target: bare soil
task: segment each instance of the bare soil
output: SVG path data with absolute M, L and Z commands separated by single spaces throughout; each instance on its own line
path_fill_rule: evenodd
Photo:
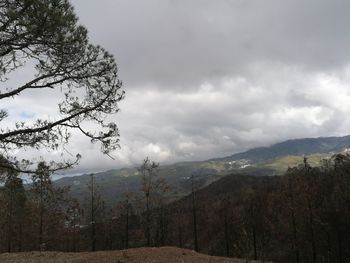
M 169 263 L 204 263 L 208 262 L 213 263 L 244 263 L 249 261 L 243 260 L 219 257 L 215 257 L 202 254 L 189 250 L 172 247 L 163 247 L 161 248 L 140 248 L 116 251 L 87 252 L 75 253 L 51 252 L 38 252 L 8 253 L 0 254 L 0 263 L 91 263 L 95 262 L 100 263 L 158 263 L 162 262 Z

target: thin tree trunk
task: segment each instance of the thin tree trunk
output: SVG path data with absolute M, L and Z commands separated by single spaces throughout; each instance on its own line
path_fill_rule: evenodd
M 18 251 L 21 252 L 22 252 L 22 247 L 23 231 L 23 223 L 21 218 L 21 221 L 19 225 L 19 238 Z
M 331 258 L 332 250 L 331 239 L 330 235 L 328 231 L 326 231 L 327 241 L 327 263 L 331 263 Z
M 95 251 L 96 247 L 95 227 L 95 218 L 94 211 L 95 213 L 94 200 L 94 178 L 92 173 L 91 176 L 91 251 Z
M 160 227 L 159 225 L 160 229 L 160 245 L 163 246 L 164 246 L 165 241 L 165 237 L 164 220 L 164 214 L 163 205 L 161 205 L 160 222 L 159 221 Z
M 225 238 L 226 252 L 226 256 L 228 257 L 230 256 L 229 241 L 228 226 L 228 218 L 226 210 L 226 206 L 225 208 L 225 216 L 224 220 L 225 234 Z
M 178 237 L 179 247 L 182 248 L 183 247 L 182 234 L 182 228 L 180 224 L 179 223 L 178 230 Z
M 257 249 L 256 234 L 256 230 L 255 226 L 252 228 L 253 240 L 254 256 L 254 260 L 257 260 L 258 258 L 257 253 Z
M 298 246 L 297 235 L 297 228 L 295 218 L 294 209 L 292 212 L 292 220 L 293 236 L 293 244 L 295 256 L 296 263 L 300 263 L 300 254 Z
M 197 219 L 196 210 L 195 199 L 194 182 L 194 177 L 192 174 L 191 178 L 192 190 L 192 206 L 193 222 L 194 246 L 194 250 L 198 252 L 198 243 L 197 226 Z
M 126 221 L 125 236 L 126 236 L 125 243 L 125 248 L 128 249 L 129 247 L 129 204 L 127 200 L 126 213 Z
M 338 251 L 338 263 L 342 263 L 343 262 L 342 247 L 342 235 L 340 229 L 339 231 L 339 226 L 337 226 L 337 235 Z
M 11 190 L 10 195 L 10 200 L 8 212 L 8 229 L 7 233 L 8 237 L 7 248 L 8 253 L 10 253 L 12 249 L 12 231 L 13 225 L 12 227 L 13 221 L 12 217 L 13 211 L 13 194 Z
M 40 207 L 39 224 L 39 246 L 40 250 L 42 250 L 43 238 L 43 177 L 41 173 L 40 174 Z
M 312 208 L 310 202 L 308 203 L 309 215 L 310 225 L 311 237 L 312 255 L 312 257 L 313 263 L 316 263 L 317 261 L 317 256 L 316 245 L 314 229 L 314 224 L 313 213 Z
M 146 200 L 146 235 L 147 243 L 147 247 L 150 247 L 151 242 L 150 237 L 150 215 L 149 198 L 149 193 L 147 193 Z

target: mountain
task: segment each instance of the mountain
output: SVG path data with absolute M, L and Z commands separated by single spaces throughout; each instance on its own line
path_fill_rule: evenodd
M 273 145 L 268 147 L 261 147 L 252 149 L 242 153 L 239 153 L 226 157 L 215 160 L 234 160 L 247 159 L 253 162 L 260 162 L 274 159 L 285 156 L 301 156 L 306 155 L 338 153 L 350 148 L 350 135 L 342 137 L 328 137 L 312 138 L 308 138 L 289 140 L 279 143 Z
M 236 173 L 253 175 L 257 176 L 262 175 L 274 175 L 282 174 L 289 167 L 295 166 L 303 162 L 303 156 L 307 156 L 310 163 L 315 166 L 319 165 L 321 160 L 329 157 L 335 153 L 347 151 L 350 147 L 350 136 L 332 137 L 308 138 L 290 140 L 265 147 L 260 147 L 226 157 L 194 162 L 182 162 L 169 165 L 160 166 L 159 176 L 164 178 L 173 190 L 171 195 L 180 196 L 188 194 L 190 190 L 190 176 L 195 173 L 199 179 L 198 186 L 203 187 L 217 180 L 223 176 L 230 173 Z M 123 194 L 128 191 L 134 192 L 139 191 L 141 185 L 141 181 L 136 168 L 125 168 L 121 169 L 105 171 L 105 172 L 96 173 L 94 177 L 102 198 L 108 206 L 123 198 Z M 70 186 L 72 195 L 83 202 L 88 200 L 88 188 L 87 186 L 90 181 L 90 173 L 85 175 L 70 177 L 65 177 L 54 182 L 57 187 Z

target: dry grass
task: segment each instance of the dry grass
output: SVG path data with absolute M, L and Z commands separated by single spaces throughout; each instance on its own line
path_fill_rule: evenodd
M 161 248 L 141 248 L 117 251 L 105 251 L 90 253 L 91 252 L 73 253 L 49 252 L 40 253 L 42 252 L 33 252 L 4 254 L 0 254 L 0 262 L 3 263 L 92 263 L 96 262 L 101 263 L 136 263 L 140 262 L 145 263 L 156 263 L 160 262 L 173 263 L 204 263 L 208 262 L 215 263 L 221 263 L 225 262 L 230 263 L 244 263 L 248 261 L 244 260 L 241 260 L 218 257 L 214 257 L 201 254 L 189 250 L 171 247 L 163 247 Z

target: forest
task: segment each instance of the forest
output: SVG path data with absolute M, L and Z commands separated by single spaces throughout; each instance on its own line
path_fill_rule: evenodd
M 314 138 L 318 136 L 348 134 L 350 64 L 348 14 L 345 1 L 321 1 L 307 6 L 304 1 L 204 1 L 139 1 L 135 7 L 132 1 L 34 0 L 0 0 L 0 256 L 16 256 L 17 252 L 87 252 L 170 246 L 190 249 L 204 254 L 264 262 L 299 263 L 350 263 L 350 137 Z M 74 197 L 73 186 L 57 187 L 53 178 L 59 171 L 66 176 L 88 171 L 102 171 L 124 166 L 138 176 L 139 187 L 123 184 L 125 193 L 116 200 L 104 200 L 95 173 L 91 173 L 87 184 L 88 194 L 85 199 Z M 154 161 L 193 163 L 187 166 L 175 165 L 160 172 L 160 164 Z M 268 147 L 264 146 L 286 138 L 298 138 Z M 135 169 L 129 167 L 150 155 Z M 122 80 L 119 76 L 119 63 L 123 69 Z M 82 23 L 76 14 L 75 7 L 83 18 Z M 206 169 L 206 174 L 201 174 L 199 167 Z
M 104 250 L 112 250 L 148 246 L 174 246 L 188 248 L 212 255 L 278 262 L 348 262 L 350 250 L 348 245 L 350 240 L 350 205 L 350 155 L 338 154 L 328 160 L 324 160 L 321 167 L 311 167 L 305 158 L 304 163 L 287 170 L 283 176 L 253 176 L 234 174 L 228 175 L 201 189 L 197 189 L 196 182 L 201 178 L 195 175 L 191 178 L 191 194 L 175 200 L 171 194 L 171 186 L 167 185 L 166 178 L 159 178 L 157 174 L 158 164 L 146 158 L 139 168 L 142 185 L 139 192 L 128 192 L 123 201 L 116 202 L 112 208 L 107 208 L 101 199 L 92 178 L 90 186 L 91 198 L 83 205 L 68 196 L 69 189 L 55 189 L 52 185 L 48 168 L 44 163 L 39 164 L 30 184 L 26 186 L 16 172 L 2 170 L 1 174 L 4 181 L 0 197 L 1 252 L 14 252 L 34 250 L 85 251 Z

